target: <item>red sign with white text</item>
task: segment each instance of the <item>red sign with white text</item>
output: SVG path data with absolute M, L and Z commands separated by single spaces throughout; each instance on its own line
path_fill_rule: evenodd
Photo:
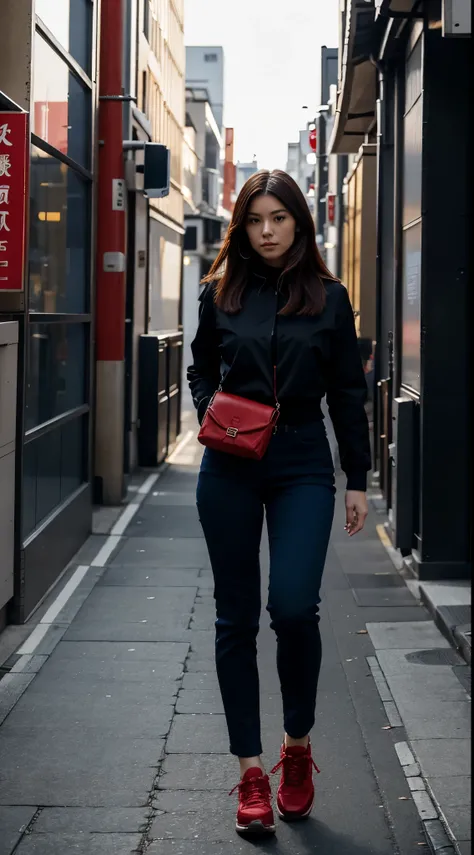
M 335 194 L 327 194 L 327 218 L 329 223 L 334 223 L 335 218 L 335 214 L 336 198 Z
M 28 132 L 28 113 L 0 112 L 0 291 L 22 291 L 24 286 L 25 245 L 26 241 L 26 211 L 28 186 L 27 182 L 29 161 Z

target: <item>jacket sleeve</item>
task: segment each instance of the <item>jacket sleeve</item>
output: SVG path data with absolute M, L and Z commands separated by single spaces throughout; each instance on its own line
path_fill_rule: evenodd
M 200 296 L 199 319 L 197 333 L 191 346 L 193 362 L 187 369 L 187 377 L 193 400 L 194 405 L 197 411 L 199 422 L 202 423 L 209 402 L 220 384 L 220 362 L 219 343 L 217 330 L 212 286 L 207 285 Z
M 328 409 L 334 428 L 339 448 L 341 466 L 347 477 L 347 490 L 367 491 L 367 473 L 371 468 L 371 454 L 368 423 L 365 407 L 367 387 L 358 345 L 353 312 L 346 288 L 343 286 L 339 296 L 333 344 L 331 355 L 327 396 Z

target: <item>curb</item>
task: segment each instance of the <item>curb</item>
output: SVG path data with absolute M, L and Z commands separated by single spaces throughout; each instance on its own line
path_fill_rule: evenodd
M 428 611 L 439 630 L 469 666 L 471 665 L 471 607 L 461 604 L 453 606 L 439 605 L 432 601 L 422 582 L 416 580 L 420 602 Z M 403 571 L 405 567 L 404 560 L 398 551 L 392 544 L 384 524 L 379 524 L 376 528 L 379 538 L 394 566 L 407 584 L 407 575 Z M 385 514 L 385 506 L 374 487 L 371 495 L 369 495 L 369 501 L 377 514 L 381 516 Z
M 458 851 L 446 831 L 442 821 L 439 809 L 432 797 L 423 778 L 419 765 L 407 741 L 394 744 L 396 752 L 406 778 L 426 836 L 431 850 L 432 855 L 458 855 Z
M 471 611 L 471 606 L 445 606 L 436 604 L 431 598 L 423 583 L 420 583 L 419 589 L 421 601 L 431 615 L 436 625 L 443 635 L 463 658 L 468 665 L 471 665 L 471 623 L 470 619 Z
M 458 851 L 449 837 L 442 822 L 440 810 L 432 796 L 423 777 L 421 768 L 408 742 L 401 741 L 394 744 L 397 756 L 409 787 L 410 793 L 416 808 L 432 855 L 458 855 Z M 391 728 L 403 728 L 403 723 L 376 656 L 367 656 L 366 660 L 385 710 Z

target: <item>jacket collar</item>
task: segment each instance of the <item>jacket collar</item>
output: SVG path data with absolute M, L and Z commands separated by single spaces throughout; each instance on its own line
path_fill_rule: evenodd
M 276 285 L 281 275 L 282 269 L 268 265 L 258 256 L 252 259 L 250 269 L 251 275 L 260 285 L 267 284 L 272 286 Z

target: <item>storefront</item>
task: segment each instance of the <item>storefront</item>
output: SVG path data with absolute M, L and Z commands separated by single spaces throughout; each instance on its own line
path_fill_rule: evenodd
M 371 340 L 375 339 L 376 294 L 375 290 L 376 196 L 376 145 L 368 143 L 362 146 L 344 180 L 344 214 L 342 240 L 342 279 L 348 290 L 352 305 L 356 314 L 356 327 L 358 336 Z
M 470 112 L 473 104 L 470 89 L 470 31 L 462 31 L 462 21 L 452 23 L 449 0 L 394 3 L 382 0 L 369 8 L 350 0 L 343 4 L 341 24 L 348 48 L 341 74 L 342 85 L 332 143 L 332 153 L 362 152 L 374 133 L 377 139 L 377 238 L 373 256 L 376 285 L 376 368 L 379 392 L 376 399 L 374 465 L 387 508 L 389 534 L 415 576 L 421 579 L 462 579 L 470 576 L 472 561 L 472 377 L 470 372 L 472 299 L 468 272 L 471 219 L 469 170 Z M 352 261 L 348 279 L 357 275 L 357 265 Z M 355 203 L 353 231 L 357 232 Z
M 60 13 L 55 0 L 35 0 L 34 34 L 31 38 L 31 11 L 8 1 L 0 11 L 0 24 L 9 49 L 0 61 L 0 76 L 7 84 L 5 95 L 29 115 L 29 204 L 23 288 L 22 293 L 0 292 L 0 320 L 11 319 L 19 323 L 16 491 L 14 560 L 15 564 L 15 596 L 9 605 L 11 618 L 21 622 L 26 619 L 57 578 L 90 531 L 92 510 L 91 483 L 91 446 L 93 267 L 94 117 L 96 106 L 95 81 L 97 4 L 91 0 L 75 0 L 62 4 Z M 17 64 L 11 61 L 15 55 L 21 56 Z

